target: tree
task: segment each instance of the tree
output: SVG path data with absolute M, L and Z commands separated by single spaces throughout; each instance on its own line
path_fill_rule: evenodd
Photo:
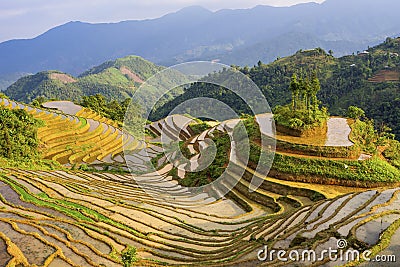
M 321 88 L 319 80 L 316 71 L 313 71 L 311 78 L 311 82 L 308 75 L 301 73 L 298 79 L 296 74 L 293 74 L 290 82 L 289 89 L 292 94 L 292 110 L 304 109 L 309 111 L 318 109 L 318 101 L 316 96 L 318 92 L 319 92 Z
M 47 101 L 48 101 L 48 99 L 42 96 L 36 98 L 32 101 L 32 105 L 36 107 L 41 107 L 41 105 Z
M 308 77 L 306 77 L 304 84 L 304 105 L 306 110 L 310 111 L 311 107 L 311 99 L 313 95 L 313 90 L 312 86 Z
M 358 107 L 354 106 L 350 106 L 348 107 L 347 116 L 350 118 L 355 119 L 359 119 L 365 116 L 365 111 Z
M 311 74 L 313 75 L 305 74 L 301 69 L 299 77 L 297 74 L 293 74 L 290 82 L 289 89 L 292 93 L 292 103 L 288 105 L 282 106 L 279 105 L 274 108 L 274 119 L 277 124 L 284 127 L 297 130 L 302 132 L 317 127 L 321 127 L 327 121 L 329 114 L 325 107 L 319 109 L 319 102 L 316 96 L 321 88 L 316 71 Z
M 313 71 L 311 85 L 311 93 L 312 103 L 314 110 L 318 109 L 318 102 L 317 95 L 321 88 L 319 80 L 317 76 L 317 72 L 315 71 Z
M 301 74 L 299 81 L 299 93 L 301 97 L 301 109 L 307 109 L 308 105 L 308 94 L 310 90 L 310 86 L 309 79 L 307 76 L 302 73 Z
M 289 89 L 292 93 L 292 110 L 296 110 L 297 108 L 297 101 L 299 93 L 300 86 L 298 81 L 297 80 L 297 75 L 295 74 L 294 73 L 291 79 L 291 82 L 289 86 Z

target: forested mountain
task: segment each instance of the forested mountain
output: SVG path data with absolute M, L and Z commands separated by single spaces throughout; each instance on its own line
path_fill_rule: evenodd
M 384 123 L 391 127 L 399 139 L 400 133 L 400 123 L 399 119 L 400 109 L 400 38 L 394 39 L 389 38 L 383 43 L 358 54 L 336 58 L 320 48 L 311 50 L 299 51 L 292 56 L 279 59 L 269 64 L 264 64 L 260 62 L 254 67 L 237 68 L 252 79 L 260 88 L 272 107 L 290 103 L 291 96 L 288 87 L 293 73 L 309 73 L 316 69 L 321 85 L 321 90 L 318 96 L 324 105 L 328 107 L 331 115 L 344 115 L 348 106 L 353 105 L 359 106 L 365 110 L 368 116 L 374 118 L 377 123 Z M 238 112 L 249 112 L 243 102 L 234 94 L 225 89 L 209 84 L 197 83 L 186 89 L 185 93 L 153 112 L 151 118 L 155 120 L 165 116 L 175 107 L 186 100 L 201 96 L 216 98 L 226 103 Z
M 128 57 L 106 62 L 87 71 L 77 77 L 57 71 L 48 71 L 40 72 L 34 75 L 29 75 L 21 78 L 3 92 L 11 98 L 20 101 L 28 103 L 39 97 L 50 99 L 54 98 L 57 99 L 80 100 L 82 96 L 87 95 L 102 94 L 108 99 L 113 99 L 121 101 L 132 96 L 133 91 L 145 80 L 163 68 L 136 56 L 128 56 Z
M 272 107 L 289 103 L 291 98 L 288 86 L 293 73 L 310 73 L 316 69 L 322 88 L 318 97 L 333 115 L 343 115 L 349 105 L 359 106 L 365 110 L 368 116 L 374 118 L 377 123 L 384 123 L 391 127 L 399 138 L 400 126 L 398 115 L 400 111 L 400 38 L 388 38 L 384 43 L 357 54 L 336 58 L 320 48 L 309 50 L 300 50 L 292 56 L 278 59 L 269 64 L 259 63 L 253 67 L 235 67 L 251 78 L 261 89 Z M 37 97 L 80 100 L 83 95 L 103 94 L 108 100 L 113 99 L 122 101 L 131 96 L 135 89 L 145 80 L 162 68 L 139 57 L 131 56 L 104 63 L 85 72 L 77 77 L 56 71 L 47 71 L 24 77 L 19 80 L 4 92 L 13 99 L 29 103 Z M 162 100 L 159 107 L 151 114 L 151 119 L 155 120 L 163 118 L 174 108 L 185 100 L 201 96 L 220 99 L 241 113 L 248 113 L 245 104 L 232 93 L 209 84 L 194 84 L 182 94 L 182 89 L 175 91 Z M 154 92 L 147 97 L 152 99 L 159 96 Z M 171 100 L 165 104 L 166 99 Z
M 10 74 L 21 73 L 34 73 L 45 70 L 55 69 L 75 75 L 103 62 L 132 54 L 138 55 L 158 64 L 167 65 L 195 59 L 207 60 L 219 59 L 226 64 L 250 65 L 259 60 L 270 62 L 278 57 L 288 56 L 298 50 L 319 47 L 334 51 L 336 56 L 347 54 L 381 42 L 388 36 L 395 36 L 399 34 L 400 17 L 398 13 L 400 2 L 396 0 L 327 0 L 321 4 L 309 3 L 286 7 L 259 6 L 244 10 L 223 10 L 212 12 L 200 7 L 191 7 L 156 19 L 115 23 L 92 24 L 79 22 L 71 22 L 52 29 L 36 38 L 25 40 L 11 40 L 0 44 L 0 84 L 4 87 L 10 83 Z

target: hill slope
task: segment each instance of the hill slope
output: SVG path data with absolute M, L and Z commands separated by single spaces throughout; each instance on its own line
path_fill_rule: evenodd
M 364 47 L 378 43 L 388 36 L 398 35 L 400 31 L 395 25 L 400 25 L 400 18 L 397 13 L 400 5 L 397 0 L 376 1 L 372 0 L 328 0 L 321 4 L 310 3 L 287 7 L 279 7 L 260 6 L 245 10 L 222 10 L 215 13 L 199 7 L 190 7 L 157 19 L 104 24 L 94 24 L 73 22 L 54 28 L 35 38 L 27 40 L 12 40 L 0 44 L 0 75 L 20 72 L 35 73 L 42 70 L 55 69 L 75 75 L 102 62 L 131 54 L 139 55 L 154 62 L 165 65 L 196 59 L 221 59 L 224 64 L 253 64 L 260 59 L 266 63 L 278 57 L 286 56 L 298 50 L 320 46 L 326 50 L 333 49 L 338 56 L 360 50 Z M 299 42 L 299 35 L 308 35 Z
M 43 97 L 49 99 L 54 98 L 64 100 L 79 100 L 84 95 L 92 95 L 100 93 L 111 99 L 116 99 L 121 101 L 131 96 L 134 91 L 143 81 L 162 69 L 163 68 L 136 56 L 128 56 L 128 57 L 106 62 L 85 72 L 78 77 L 74 77 L 71 75 L 57 71 L 47 71 L 23 77 L 9 87 L 3 92 L 16 101 L 29 102 L 38 97 Z
M 357 105 L 366 110 L 368 116 L 385 123 L 392 127 L 395 133 L 400 137 L 400 125 L 398 116 L 400 104 L 400 82 L 400 38 L 394 39 L 387 38 L 386 42 L 357 55 L 353 55 L 336 58 L 319 49 L 300 51 L 289 57 L 279 59 L 269 64 L 259 64 L 251 68 L 246 67 L 239 69 L 251 78 L 260 88 L 272 107 L 290 103 L 290 93 L 288 87 L 292 73 L 299 73 L 301 69 L 307 71 L 317 70 L 322 89 L 319 94 L 319 99 L 329 107 L 329 111 L 335 115 L 343 115 L 349 105 Z M 208 84 L 196 84 L 186 90 L 182 95 L 161 107 L 151 115 L 154 120 L 164 117 L 170 110 L 186 100 L 201 96 L 216 98 L 226 103 L 240 113 L 249 112 L 243 102 L 232 93 Z

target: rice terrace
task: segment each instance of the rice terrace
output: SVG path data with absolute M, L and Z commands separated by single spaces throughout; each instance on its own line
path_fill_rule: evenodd
M 400 266 L 400 37 L 394 37 L 400 24 L 397 1 L 356 0 L 276 1 L 278 6 L 248 6 L 255 4 L 217 1 L 211 6 L 202 0 L 212 11 L 199 6 L 187 7 L 174 13 L 164 13 L 183 5 L 183 1 L 142 6 L 129 1 L 97 1 L 95 11 L 93 1 L 83 1 L 78 5 L 71 0 L 62 8 L 57 4 L 34 8 L 25 0 L 26 12 L 10 3 L 0 5 L 0 21 L 11 29 L 0 29 L 0 74 L 0 267 L 173 266 L 251 267 L 256 266 Z M 50 20 L 50 13 L 63 19 L 79 18 L 94 23 L 74 21 L 55 27 L 32 39 L 13 39 L 23 35 L 14 24 L 17 17 L 28 31 L 34 31 L 23 18 L 36 14 Z M 70 14 L 72 8 L 102 14 L 101 18 Z M 136 9 L 144 15 L 129 15 L 130 20 L 114 22 L 125 18 L 121 14 Z
M 90 110 L 67 101 L 44 103 L 43 107 L 55 109 L 38 108 L 2 98 L 1 105 L 8 110 L 22 110 L 45 123 L 38 131 L 43 158 L 60 163 L 58 170 L 32 170 L 14 167 L 1 169 L 1 265 L 16 266 L 118 266 L 126 253 L 134 249 L 135 264 L 143 266 L 173 265 L 178 266 L 202 265 L 211 266 L 251 266 L 257 262 L 257 251 L 264 245 L 277 249 L 301 249 L 306 247 L 318 250 L 344 237 L 352 248 L 361 249 L 371 248 L 375 254 L 391 246 L 390 239 L 400 224 L 398 189 L 393 185 L 399 172 L 379 155 L 360 158 L 362 154 L 348 139 L 349 131 L 339 129 L 349 127 L 346 120 L 329 119 L 326 141 L 329 146 L 316 146 L 301 144 L 301 137 L 296 137 L 300 143 L 285 141 L 285 134 L 278 134 L 275 162 L 268 177 L 252 169 L 252 157 L 247 167 L 238 159 L 232 160 L 236 169 L 244 173 L 228 196 L 217 201 L 203 193 L 194 198 L 185 196 L 184 188 L 178 180 L 185 181 L 185 167 L 177 168 L 169 162 L 156 140 L 163 132 L 172 139 L 181 141 L 183 150 L 187 150 L 192 159 L 199 156 L 207 138 L 215 139 L 225 133 L 232 134 L 234 127 L 224 122 L 216 123 L 204 122 L 180 115 L 174 115 L 147 125 L 151 139 L 147 141 L 139 140 L 120 129 L 116 123 Z M 153 174 L 136 175 L 155 184 L 151 197 L 138 185 L 129 173 L 124 173 L 125 160 L 129 160 L 143 172 L 152 160 L 160 171 Z M 267 114 L 243 119 L 247 127 L 256 127 L 260 121 L 259 135 L 271 122 L 271 117 Z M 163 186 L 180 191 L 179 200 L 171 204 L 162 202 Z M 249 193 L 249 181 L 254 174 L 264 180 L 261 187 L 254 192 Z M 123 157 L 123 145 L 131 151 L 129 156 Z M 269 266 L 280 265 L 279 260 L 264 263 Z M 254 138 L 251 144 L 252 148 L 261 149 Z M 322 258 L 316 263 L 325 264 L 330 259 Z M 364 173 L 365 181 L 356 177 Z M 376 171 L 367 173 L 372 167 Z M 390 176 L 393 180 L 385 181 Z

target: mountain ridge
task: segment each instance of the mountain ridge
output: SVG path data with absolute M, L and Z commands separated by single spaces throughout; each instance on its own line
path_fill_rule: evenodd
M 139 87 L 142 82 L 163 68 L 143 59 L 137 56 L 129 56 L 112 61 L 108 61 L 100 65 L 90 69 L 76 77 L 70 74 L 55 70 L 44 71 L 23 77 L 7 88 L 4 93 L 14 99 L 28 103 L 39 97 L 50 99 L 54 98 L 59 99 L 65 99 L 79 101 L 82 95 L 92 95 L 98 93 L 105 95 L 109 99 L 117 99 L 121 101 L 126 98 L 131 97 L 135 88 Z

